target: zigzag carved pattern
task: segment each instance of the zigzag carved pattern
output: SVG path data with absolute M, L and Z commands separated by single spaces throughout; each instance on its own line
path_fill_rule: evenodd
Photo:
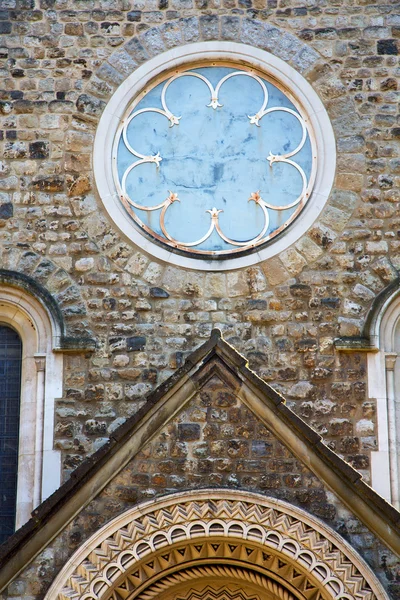
M 218 588 L 207 586 L 201 590 L 190 590 L 186 596 L 177 596 L 175 600 L 261 600 L 259 596 L 248 596 L 244 594 L 239 590 L 234 591 L 221 587 Z M 121 595 L 120 593 L 114 592 L 112 598 L 114 600 L 125 600 L 126 596 L 125 594 Z
M 173 584 L 188 578 L 181 574 L 189 572 L 199 573 L 199 568 L 203 569 L 205 565 L 199 565 L 199 560 L 209 565 L 216 558 L 219 562 L 211 567 L 219 578 L 232 569 L 246 572 L 244 579 L 257 584 L 265 578 L 270 582 L 270 592 L 278 584 L 268 576 L 254 570 L 254 566 L 263 567 L 266 573 L 274 573 L 290 582 L 302 595 L 306 600 L 319 600 L 320 594 L 317 584 L 310 579 L 304 569 L 294 566 L 272 554 L 267 555 L 262 549 L 250 546 L 247 541 L 241 543 L 236 540 L 231 543 L 214 540 L 200 543 L 193 542 L 187 546 L 161 550 L 134 568 L 134 573 L 125 577 L 113 590 L 113 600 L 131 600 L 134 596 L 136 600 L 144 600 L 143 595 L 155 596 L 151 589 L 163 591 L 165 586 L 160 588 L 163 581 L 170 576 L 164 573 L 174 570 Z M 232 573 L 228 576 L 232 580 Z M 263 599 L 265 594 L 260 594 Z M 176 569 L 182 566 L 181 570 Z
M 109 564 L 118 560 L 122 553 L 128 549 L 137 560 L 152 552 L 161 544 L 170 544 L 180 539 L 191 539 L 194 525 L 204 528 L 204 535 L 236 536 L 260 541 L 276 550 L 290 555 L 313 571 L 317 563 L 323 563 L 317 571 L 327 582 L 335 580 L 336 597 L 350 598 L 354 597 L 364 600 L 374 600 L 375 596 L 359 571 L 349 559 L 326 538 L 303 522 L 277 509 L 248 502 L 216 499 L 179 503 L 150 512 L 131 522 L 103 541 L 77 568 L 70 576 L 66 586 L 59 595 L 59 599 L 83 598 L 99 598 L 96 585 L 96 579 L 104 578 L 107 586 L 113 585 L 104 574 Z M 117 567 L 122 573 L 125 567 L 121 564 Z M 309 554 L 308 558 L 304 553 L 305 549 Z
M 138 595 L 136 600 L 151 600 L 160 594 L 164 594 L 169 588 L 185 581 L 196 579 L 200 580 L 212 576 L 233 581 L 236 579 L 254 584 L 261 588 L 263 593 L 268 592 L 281 600 L 295 600 L 294 596 L 282 586 L 268 578 L 258 573 L 241 568 L 230 566 L 214 565 L 216 566 L 202 566 L 184 570 L 169 576 L 154 584 L 148 587 L 145 591 Z M 194 590 L 183 598 L 189 598 L 193 597 L 204 598 L 204 591 Z M 250 600 L 250 597 L 240 593 L 239 595 Z M 225 586 L 221 589 L 225 592 L 229 591 Z M 232 599 L 238 596 L 237 591 L 234 597 L 230 596 Z
M 259 600 L 259 596 L 247 596 L 237 591 L 233 593 L 229 590 L 222 588 L 215 589 L 208 585 L 205 589 L 200 591 L 196 590 L 191 590 L 188 595 L 184 596 L 177 596 L 176 600 L 243 600 Z

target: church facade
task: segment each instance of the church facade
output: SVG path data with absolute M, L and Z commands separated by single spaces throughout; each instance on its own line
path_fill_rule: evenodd
M 3 0 L 0 10 L 1 134 L 0 181 L 0 528 L 0 599 L 181 599 L 383 600 L 400 598 L 400 407 L 400 337 L 399 94 L 400 16 L 396 4 L 256 0 Z

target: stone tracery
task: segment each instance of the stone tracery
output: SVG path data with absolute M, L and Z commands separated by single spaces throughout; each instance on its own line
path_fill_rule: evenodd
M 277 235 L 286 228 L 303 209 L 311 194 L 315 169 L 311 146 L 313 137 L 308 129 L 307 120 L 289 100 L 284 90 L 268 82 L 277 95 L 272 106 L 267 108 L 270 98 L 266 82 L 251 69 L 226 72 L 214 63 L 200 72 L 196 69 L 177 71 L 164 82 L 153 89 L 147 89 L 134 100 L 132 111 L 122 122 L 114 147 L 113 160 L 116 166 L 114 175 L 119 197 L 126 210 L 135 222 L 152 236 L 170 246 L 207 255 L 227 255 L 258 246 Z M 220 102 L 220 91 L 225 82 L 239 76 L 257 82 L 261 88 L 261 105 L 255 104 L 246 118 L 246 103 L 235 102 L 235 109 L 224 126 L 220 122 L 224 104 Z M 210 95 L 202 111 L 212 109 L 217 112 L 211 126 L 199 108 L 204 100 L 187 82 L 181 93 L 182 98 L 190 91 L 194 99 L 193 111 L 183 117 L 175 114 L 180 106 L 171 109 L 167 102 L 167 91 L 171 85 L 181 79 L 189 82 L 194 79 L 205 84 Z M 193 212 L 184 228 L 185 216 L 179 217 L 179 210 L 172 219 L 169 208 L 181 201 L 190 205 Z M 156 133 L 157 143 L 153 150 L 139 151 L 135 145 L 147 137 L 147 128 Z M 219 220 L 224 210 L 228 215 L 227 223 L 241 223 L 240 235 L 227 234 Z M 198 140 L 204 137 L 208 143 L 218 129 L 218 140 L 214 140 L 211 162 L 198 146 Z M 161 115 L 169 121 L 169 129 L 186 124 L 187 131 L 172 135 L 165 132 L 162 122 L 153 119 Z M 200 155 L 202 163 L 200 180 L 195 185 L 191 171 L 190 162 Z M 200 231 L 197 219 L 205 213 L 211 214 L 206 233 Z M 236 128 L 244 135 L 232 138 L 232 120 L 237 109 L 241 119 L 235 120 Z M 289 169 L 283 173 L 272 175 L 272 165 L 280 163 Z M 211 166 L 213 171 L 219 166 L 222 174 L 210 181 L 207 174 Z M 245 166 L 246 185 L 243 190 L 237 179 Z M 259 166 L 251 178 L 252 183 L 247 181 L 250 165 L 256 162 Z M 188 126 L 201 120 L 200 130 L 195 135 Z M 253 216 L 247 224 L 248 202 L 254 203 Z M 254 132 L 268 116 L 272 117 L 262 132 Z M 214 70 L 220 78 L 214 85 L 210 79 Z M 251 190 L 251 184 L 263 188 L 264 199 L 259 191 Z M 262 156 L 263 143 L 267 144 L 268 155 Z M 271 152 L 271 144 L 278 144 L 279 152 Z M 187 241 L 181 239 L 187 229 L 191 232 Z M 236 166 L 233 172 L 228 166 L 233 159 Z M 167 221 L 173 226 L 174 236 L 170 233 Z M 143 189 L 143 181 L 148 181 L 149 189 Z M 171 161 L 178 167 L 171 172 L 171 165 Z M 281 182 L 275 190 L 275 179 Z M 247 188 L 247 198 L 241 197 Z M 166 187 L 171 186 L 168 196 Z M 157 168 L 148 171 L 149 166 Z M 209 195 L 212 189 L 212 201 Z

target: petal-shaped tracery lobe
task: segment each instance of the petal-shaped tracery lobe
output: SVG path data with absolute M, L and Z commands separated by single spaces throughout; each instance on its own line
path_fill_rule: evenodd
M 169 118 L 166 112 L 156 108 L 146 108 L 134 112 L 128 119 L 124 125 L 122 131 L 122 135 L 126 148 L 134 155 L 139 158 L 144 159 L 148 159 L 153 157 L 147 156 L 140 153 L 136 150 L 132 148 L 131 144 L 129 143 L 127 131 L 130 124 L 133 119 L 141 114 L 148 113 L 156 113 L 160 114 Z
M 310 163 L 311 141 L 305 120 L 295 108 L 292 102 L 287 99 L 283 93 L 269 83 L 273 92 L 271 96 L 266 82 L 252 71 L 236 70 L 226 73 L 227 68 L 221 68 L 222 75 L 216 83 L 215 72 L 211 73 L 213 66 L 201 69 L 177 72 L 160 86 L 159 98 L 158 102 L 154 99 L 155 104 L 159 103 L 162 108 L 155 106 L 148 106 L 153 100 L 147 100 L 147 106 L 141 109 L 139 101 L 137 107 L 124 122 L 121 128 L 121 136 L 126 150 L 138 159 L 129 164 L 129 155 L 125 154 L 123 171 L 118 182 L 121 198 L 130 214 L 137 222 L 143 228 L 168 244 L 178 248 L 193 248 L 195 252 L 200 252 L 204 254 L 228 254 L 259 245 L 274 236 L 291 222 L 308 199 L 311 189 L 309 182 L 311 168 Z M 169 86 L 175 81 L 184 77 L 197 79 L 205 84 L 209 90 L 211 99 L 205 108 L 226 110 L 219 100 L 220 91 L 225 82 L 237 76 L 254 79 L 261 88 L 263 95 L 262 105 L 253 116 L 248 115 L 248 125 L 255 125 L 259 128 L 265 123 L 262 134 L 256 134 L 246 131 L 246 136 L 242 143 L 237 144 L 238 149 L 231 171 L 239 158 L 246 161 L 246 154 L 244 148 L 246 143 L 253 143 L 253 148 L 259 148 L 254 155 L 257 161 L 262 160 L 261 148 L 267 143 L 271 149 L 276 141 L 273 132 L 277 132 L 277 128 L 271 128 L 271 121 L 262 119 L 267 115 L 271 115 L 275 113 L 287 114 L 289 118 L 277 122 L 283 133 L 283 148 L 286 152 L 279 154 L 273 154 L 270 149 L 267 159 L 270 165 L 271 170 L 266 169 L 261 179 L 263 195 L 267 194 L 270 200 L 264 200 L 261 196 L 261 191 L 251 193 L 248 201 L 254 202 L 262 211 L 253 213 L 251 218 L 247 220 L 247 226 L 243 228 L 245 239 L 240 240 L 234 239 L 223 231 L 219 221 L 219 215 L 223 212 L 234 213 L 235 221 L 243 226 L 245 214 L 242 201 L 236 200 L 234 191 L 237 174 L 233 173 L 230 179 L 216 179 L 220 182 L 213 188 L 204 188 L 203 196 L 207 197 L 214 193 L 223 194 L 217 201 L 225 203 L 224 210 L 215 208 L 202 208 L 210 215 L 211 221 L 207 232 L 198 239 L 187 242 L 180 241 L 171 235 L 166 229 L 166 215 L 170 206 L 176 202 L 182 202 L 178 196 L 184 191 L 184 203 L 189 202 L 191 219 L 196 219 L 194 209 L 201 206 L 194 195 L 202 190 L 195 186 L 179 183 L 179 171 L 171 178 L 170 172 L 179 155 L 181 161 L 191 156 L 185 147 L 182 155 L 180 144 L 184 139 L 188 140 L 187 132 L 179 137 L 180 126 L 177 134 L 169 134 L 175 137 L 175 144 L 178 144 L 179 152 L 172 150 L 173 160 L 168 159 L 168 152 L 163 150 L 147 155 L 138 151 L 134 148 L 135 140 L 142 141 L 148 139 L 143 130 L 139 127 L 135 130 L 135 118 L 146 113 L 158 114 L 168 119 L 170 128 L 178 125 L 182 116 L 177 116 L 168 108 L 166 96 Z M 143 190 L 143 181 L 151 181 L 138 174 L 133 180 L 128 178 L 134 169 L 146 164 L 155 164 L 159 191 L 160 185 L 169 181 L 179 191 L 170 191 L 165 200 L 153 206 L 148 206 L 149 202 L 139 202 L 132 199 L 132 194 L 138 195 L 138 190 Z M 292 191 L 288 193 L 294 187 L 298 187 L 298 183 L 290 183 L 293 177 L 289 181 L 285 171 L 278 170 L 276 176 L 280 177 L 282 191 L 275 200 L 276 184 L 273 173 L 273 167 L 274 163 L 282 163 L 294 168 L 301 177 L 301 191 L 297 192 L 294 200 L 284 201 L 294 195 Z M 301 139 L 297 146 L 289 151 L 291 144 L 290 138 L 295 128 L 290 120 L 293 116 L 301 128 Z M 147 224 L 143 223 L 136 210 L 148 215 L 155 211 L 160 211 L 158 231 L 147 217 Z M 221 243 L 216 250 L 207 247 L 207 240 L 215 239 L 215 233 L 219 236 Z M 241 116 L 237 122 L 242 123 L 244 107 L 240 104 L 240 97 L 234 104 Z M 269 98 L 280 99 L 280 94 L 283 99 L 278 105 L 268 108 Z M 254 104 L 257 100 L 253 90 L 249 88 L 246 98 L 251 100 Z M 197 117 L 188 110 L 183 122 L 190 121 Z M 188 90 L 191 102 L 198 97 L 195 91 Z M 220 171 L 224 169 L 224 164 L 216 162 L 213 168 Z M 194 154 L 193 159 L 197 160 L 198 164 L 202 165 L 202 156 Z M 286 210 L 284 223 L 276 216 Z M 224 149 L 225 140 L 223 137 L 217 145 Z M 229 126 L 229 119 L 226 133 L 227 137 L 233 129 Z M 178 101 L 182 102 L 179 91 L 174 93 Z M 259 177 L 263 167 L 253 170 Z M 169 224 L 174 223 L 175 216 L 169 215 Z M 232 158 L 231 154 L 222 152 L 221 156 L 228 156 L 228 161 Z M 162 160 L 161 152 L 165 161 L 166 168 L 160 164 Z M 153 127 L 152 134 L 156 135 L 159 130 Z M 270 192 L 270 183 L 264 179 L 272 176 Z M 250 231 L 260 231 L 255 235 L 248 235 Z M 249 180 L 248 185 L 252 187 L 255 183 Z M 263 223 L 259 224 L 261 213 L 263 217 Z M 233 118 L 231 114 L 228 108 L 228 118 Z M 232 223 L 230 215 L 226 224 Z M 229 141 L 229 149 L 232 148 L 232 141 Z M 185 169 L 186 163 L 182 163 L 182 169 Z M 210 74 L 211 81 L 204 73 Z M 175 231 L 179 231 L 179 227 L 174 226 Z M 293 157 L 299 155 L 296 162 Z M 194 222 L 193 229 L 198 226 Z M 227 182 L 230 187 L 225 189 Z M 161 140 L 166 138 L 164 133 Z M 128 134 L 128 129 L 133 127 Z M 164 174 L 165 168 L 168 175 Z M 192 191 L 188 192 L 191 187 Z
M 299 114 L 293 110 L 289 108 L 281 107 L 274 107 L 276 108 L 271 108 L 263 112 L 262 116 L 276 112 L 283 112 L 288 113 L 292 115 L 297 119 L 301 126 L 302 130 L 302 135 L 301 140 L 297 147 L 292 151 L 282 155 L 273 155 L 271 152 L 268 158 L 270 163 L 275 162 L 282 161 L 287 159 L 293 156 L 299 152 L 303 147 L 305 143 L 307 136 L 307 132 L 306 125 L 303 118 Z
M 291 209 L 297 205 L 305 198 L 307 186 L 307 179 L 305 174 L 302 168 L 298 164 L 293 161 L 285 159 L 280 160 L 276 157 L 270 154 L 267 160 L 270 161 L 271 166 L 273 162 L 283 162 L 292 166 L 300 173 L 302 180 L 302 190 L 299 196 L 292 202 L 286 205 L 282 206 L 278 206 L 265 202 L 263 202 L 266 207 L 272 210 L 281 211 Z
M 166 200 L 162 209 L 160 217 L 160 225 L 165 237 L 178 246 L 191 247 L 199 245 L 209 238 L 213 231 L 215 227 L 215 221 L 219 212 L 215 208 L 205 211 L 210 213 L 212 218 L 210 226 L 208 231 L 203 237 L 196 241 L 187 243 L 176 240 L 167 232 L 165 225 L 165 217 L 167 209 L 176 201 L 181 202 L 177 194 L 170 191 L 170 194 Z
M 243 76 L 250 77 L 256 80 L 260 85 L 262 89 L 264 96 L 263 104 L 257 113 L 253 116 L 248 116 L 250 123 L 254 123 L 259 126 L 258 120 L 263 116 L 265 110 L 268 103 L 268 91 L 266 86 L 262 80 L 255 74 L 241 71 L 236 71 L 223 77 L 218 83 L 215 89 L 215 96 L 209 106 L 212 106 L 213 108 L 222 107 L 223 105 L 219 104 L 218 99 L 221 86 L 229 79 L 233 77 L 239 76 Z
M 251 239 L 244 241 L 237 241 L 227 237 L 222 231 L 219 225 L 218 218 L 218 214 L 217 216 L 215 226 L 216 229 L 221 238 L 226 242 L 235 246 L 245 247 L 254 245 L 264 236 L 268 228 L 269 224 L 269 217 L 267 209 L 265 204 L 260 195 L 258 190 L 258 192 L 252 193 L 248 201 L 254 201 L 262 209 L 264 216 L 264 225 L 260 233 L 255 237 Z
M 154 163 L 158 166 L 160 161 L 163 160 L 157 155 L 153 157 L 146 157 L 134 163 L 127 168 L 122 178 L 121 184 L 123 196 L 130 205 L 139 210 L 150 211 L 161 209 L 164 205 L 165 201 L 157 205 L 153 206 L 145 206 L 135 202 L 130 198 L 127 192 L 126 187 L 126 181 L 128 176 L 133 169 L 138 166 L 147 163 Z
M 187 71 L 185 72 L 176 74 L 167 81 L 162 90 L 161 95 L 161 102 L 165 112 L 170 115 L 173 115 L 168 108 L 166 102 L 166 93 L 171 83 L 182 77 L 194 77 L 199 79 L 205 83 L 210 91 L 211 97 L 212 99 L 215 93 L 214 88 L 209 80 L 205 76 L 201 74 L 196 72 Z
M 292 109 L 281 107 L 265 110 L 264 115 L 279 111 L 288 113 L 294 116 L 300 123 L 302 130 L 302 136 L 299 144 L 292 151 L 282 155 L 275 155 L 270 152 L 267 158 L 271 166 L 275 163 L 282 162 L 291 165 L 299 172 L 302 179 L 302 190 L 298 197 L 292 202 L 283 206 L 276 206 L 268 203 L 264 203 L 267 208 L 279 211 L 291 209 L 300 203 L 305 197 L 307 186 L 307 178 L 303 168 L 295 162 L 288 159 L 301 151 L 306 141 L 307 135 L 307 131 L 305 123 L 301 116 Z

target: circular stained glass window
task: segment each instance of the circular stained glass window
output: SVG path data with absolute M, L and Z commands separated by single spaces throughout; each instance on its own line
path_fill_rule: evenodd
M 314 180 L 315 152 L 307 121 L 300 108 L 289 94 L 255 70 L 215 64 L 208 66 L 175 70 L 143 91 L 131 104 L 117 134 L 114 148 L 115 180 L 121 203 L 137 225 L 161 243 L 179 250 L 205 256 L 222 257 L 250 251 L 278 235 L 293 221 L 308 201 Z
M 312 86 L 288 64 L 271 54 L 247 45 L 230 42 L 202 42 L 174 48 L 143 63 L 120 86 L 110 100 L 102 115 L 96 136 L 94 152 L 94 169 L 98 191 L 108 213 L 121 232 L 138 247 L 150 255 L 171 264 L 202 270 L 228 270 L 257 263 L 277 254 L 298 240 L 312 226 L 328 199 L 335 173 L 335 141 L 329 118 L 321 101 Z

